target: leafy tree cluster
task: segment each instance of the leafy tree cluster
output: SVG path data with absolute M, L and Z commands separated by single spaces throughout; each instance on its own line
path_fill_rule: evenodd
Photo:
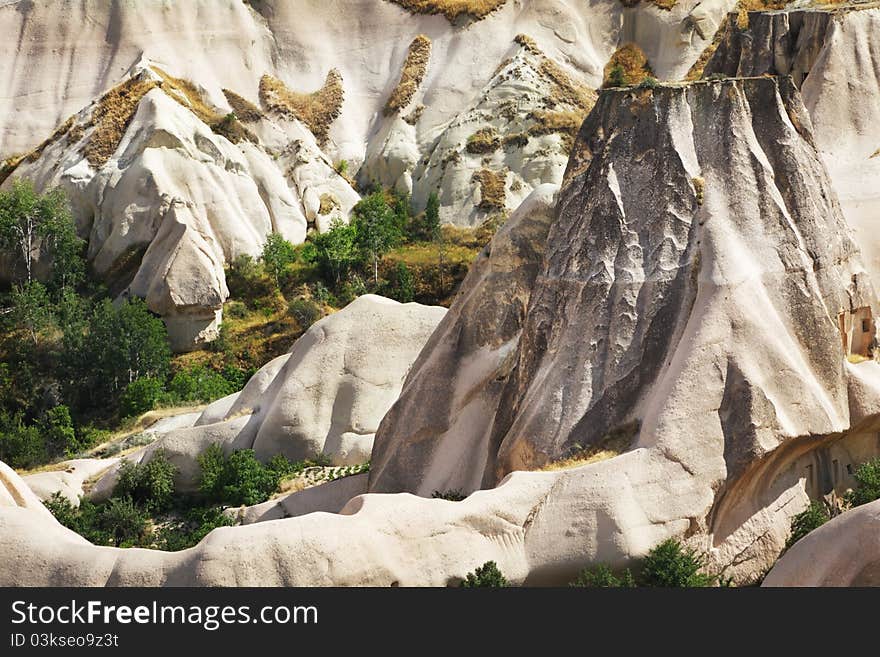
M 679 588 L 696 588 L 728 585 L 720 576 L 706 574 L 705 569 L 705 559 L 694 550 L 683 546 L 677 539 L 668 539 L 652 549 L 640 564 L 640 571 L 636 577 L 628 568 L 616 574 L 607 564 L 599 564 L 583 570 L 570 586 L 592 588 L 627 588 L 639 586 L 646 587 Z
M 0 258 L 6 265 L 8 289 L 0 298 L 0 458 L 17 468 L 32 467 L 58 457 L 69 457 L 90 447 L 98 437 L 92 423 L 113 421 L 117 414 L 134 415 L 165 402 L 211 401 L 241 388 L 247 373 L 237 370 L 215 372 L 204 368 L 171 373 L 171 356 L 165 324 L 148 309 L 144 300 L 132 298 L 111 302 L 105 289 L 85 278 L 84 242 L 79 238 L 63 191 L 55 189 L 39 194 L 28 181 L 16 180 L 8 191 L 0 191 Z
M 245 257 L 235 263 L 233 269 L 241 278 L 250 280 L 255 287 L 260 274 L 258 265 L 268 274 L 277 289 L 281 290 L 295 262 L 316 269 L 322 280 L 337 292 L 337 301 L 368 291 L 360 275 L 372 280 L 373 289 L 404 302 L 414 299 L 414 276 L 403 263 L 398 263 L 388 281 L 380 282 L 379 263 L 388 252 L 408 242 L 420 241 L 439 242 L 441 237 L 438 195 L 430 194 L 425 213 L 413 215 L 409 197 L 379 190 L 365 196 L 353 209 L 350 224 L 337 220 L 333 222 L 329 230 L 323 233 L 312 232 L 304 245 L 296 247 L 277 234 L 269 235 L 259 263 Z
M 174 480 L 177 470 L 161 450 L 145 463 L 123 462 L 112 497 L 104 503 L 94 503 L 83 499 L 77 508 L 60 494 L 56 494 L 45 504 L 60 522 L 96 544 L 123 547 L 148 547 L 170 551 L 186 549 L 196 544 L 214 528 L 233 525 L 231 518 L 223 512 L 224 507 L 257 504 L 264 501 L 277 491 L 280 481 L 319 463 L 312 461 L 291 462 L 279 455 L 265 464 L 259 463 L 252 450 L 240 450 L 227 455 L 217 446 L 211 446 L 199 459 L 201 470 L 199 493 L 195 495 L 182 495 L 176 491 Z
M 494 561 L 489 561 L 467 575 L 460 585 L 461 588 L 503 588 L 511 586 L 509 582 L 499 569 L 497 565 Z

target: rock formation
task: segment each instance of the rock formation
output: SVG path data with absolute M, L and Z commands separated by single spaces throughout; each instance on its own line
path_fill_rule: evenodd
M 268 234 L 275 232 L 295 243 L 303 243 L 309 222 L 325 230 L 335 217 L 345 220 L 359 196 L 321 154 L 309 132 L 293 119 L 273 128 L 287 137 L 287 142 L 270 133 L 268 138 L 288 144 L 276 158 L 241 121 L 205 106 L 202 93 L 188 82 L 173 77 L 151 63 L 142 60 L 126 80 L 66 122 L 56 134 L 17 166 L 12 176 L 32 179 L 38 187 L 60 186 L 67 191 L 80 234 L 88 239 L 88 256 L 96 271 L 107 279 L 112 291 L 143 297 L 151 310 L 164 317 L 174 349 L 184 350 L 215 339 L 223 305 L 228 296 L 223 266 L 243 254 L 258 257 Z M 310 199 L 332 199 L 325 218 Z M 260 119 L 261 133 L 268 134 L 267 119 Z
M 880 97 L 880 43 L 875 37 L 880 31 L 880 8 L 868 4 L 866 8 L 856 5 L 837 8 L 748 13 L 748 25 L 740 28 L 734 15 L 726 23 L 717 49 L 705 69 L 705 75 L 751 76 L 766 74 L 791 76 L 800 88 L 814 127 L 813 134 L 841 203 L 846 220 L 853 229 L 867 268 L 876 285 L 880 280 L 880 240 L 877 236 L 880 205 L 880 104 L 873 100 Z
M 297 461 L 324 455 L 336 465 L 353 465 L 369 462 L 375 433 L 380 421 L 399 395 L 406 373 L 447 310 L 413 303 L 405 304 L 370 294 L 357 299 L 342 310 L 315 323 L 292 347 L 290 353 L 275 359 L 258 371 L 240 393 L 209 406 L 193 427 L 172 430 L 141 451 L 126 458 L 138 462 L 149 460 L 160 449 L 179 470 L 175 481 L 179 490 L 190 491 L 197 487 L 200 470 L 196 459 L 212 444 L 219 444 L 227 451 L 252 448 L 262 461 L 280 454 Z M 98 482 L 92 494 L 97 500 L 109 496 L 116 483 L 115 469 Z
M 575 146 L 543 251 L 534 254 L 538 272 L 526 291 L 510 294 L 520 301 L 502 322 L 508 299 L 492 302 L 491 261 L 475 267 L 452 309 L 407 379 L 402 395 L 381 426 L 376 441 L 370 488 L 374 491 L 472 490 L 494 486 L 513 470 L 533 470 L 570 457 L 585 463 L 602 450 L 623 455 L 583 468 L 592 469 L 597 487 L 613 481 L 615 510 L 603 513 L 601 535 L 627 534 L 629 522 L 682 523 L 682 531 L 736 577 L 747 577 L 773 562 L 787 536 L 789 518 L 830 484 L 819 450 L 833 443 L 864 458 L 880 452 L 867 424 L 878 411 L 877 363 L 849 364 L 841 347 L 840 316 L 877 302 L 815 146 L 808 115 L 793 84 L 788 79 L 756 78 L 602 93 Z M 467 417 L 468 404 L 480 421 L 462 431 L 451 423 Z M 495 244 L 505 244 L 518 230 L 516 222 Z M 473 328 L 488 326 L 493 346 Z M 839 475 L 830 485 L 836 488 L 847 484 Z M 433 406 L 420 402 L 429 389 Z M 675 497 L 675 511 L 661 507 Z
M 783 556 L 766 577 L 762 585 L 768 587 L 791 586 L 804 587 L 827 586 L 880 586 L 880 500 L 848 511 L 815 530 L 800 540 Z

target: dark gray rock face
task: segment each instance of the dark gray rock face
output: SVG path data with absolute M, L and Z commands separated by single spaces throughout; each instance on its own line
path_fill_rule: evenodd
M 799 88 L 812 121 L 815 140 L 841 204 L 845 219 L 854 232 L 867 270 L 876 286 L 880 281 L 880 231 L 877 226 L 880 215 L 880 7 L 873 3 L 843 7 L 748 13 L 748 25 L 742 28 L 733 14 L 726 21 L 716 50 L 704 70 L 704 77 L 727 76 L 790 75 Z

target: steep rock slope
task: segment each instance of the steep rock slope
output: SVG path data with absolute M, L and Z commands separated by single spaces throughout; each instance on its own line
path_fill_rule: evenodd
M 81 236 L 88 238 L 88 256 L 97 272 L 107 278 L 114 292 L 144 297 L 150 309 L 165 319 L 174 348 L 184 350 L 215 338 L 223 304 L 227 297 L 224 265 L 243 253 L 258 257 L 268 234 L 276 232 L 295 243 L 303 242 L 310 222 L 325 229 L 335 217 L 345 220 L 359 196 L 322 155 L 310 133 L 295 120 L 276 124 L 263 117 L 256 127 L 269 139 L 287 144 L 280 154 L 260 144 L 259 138 L 242 122 L 208 107 L 196 87 L 169 75 L 146 60 L 136 64 L 129 78 L 67 121 L 55 135 L 18 165 L 6 185 L 16 177 L 32 179 L 39 189 L 59 185 L 67 191 Z M 332 199 L 331 209 L 322 217 L 315 207 L 321 197 Z
M 256 373 L 242 391 L 207 408 L 193 427 L 170 431 L 143 450 L 127 458 L 137 462 L 149 460 L 159 449 L 178 467 L 177 484 L 182 491 L 196 488 L 200 471 L 196 460 L 209 445 L 219 444 L 227 451 L 252 448 L 263 461 L 280 454 L 297 461 L 324 454 L 336 465 L 354 465 L 369 461 L 375 432 L 383 416 L 397 398 L 406 375 L 423 346 L 446 312 L 444 308 L 401 303 L 373 295 L 364 295 L 344 309 L 317 322 L 293 345 L 289 353 L 273 360 Z M 100 498 L 111 492 L 117 478 L 115 469 L 97 483 L 93 493 Z
M 878 234 L 880 211 L 880 65 L 880 8 L 854 6 L 834 9 L 796 10 L 781 12 L 749 12 L 747 29 L 738 28 L 734 19 L 728 21 L 717 50 L 705 69 L 705 75 L 791 75 L 800 88 L 814 127 L 815 138 L 840 200 L 847 221 L 854 230 L 867 267 L 875 283 L 880 282 L 880 240 Z
M 380 425 L 381 438 L 374 446 L 371 462 L 373 488 L 380 491 L 413 490 L 429 495 L 435 491 L 460 489 L 475 482 L 491 487 L 496 482 L 483 479 L 490 450 L 489 441 L 504 385 L 513 368 L 532 289 L 540 271 L 548 233 L 553 218 L 558 187 L 550 184 L 538 187 L 511 216 L 473 264 L 449 313 L 444 317 L 416 361 L 404 387 L 401 401 L 393 406 Z M 430 398 L 431 404 L 417 402 Z
M 880 390 L 871 378 L 879 366 L 875 362 L 847 363 L 838 322 L 860 307 L 876 307 L 876 299 L 813 141 L 809 117 L 794 86 L 786 79 L 758 78 L 602 93 L 575 146 L 542 259 L 508 366 L 493 385 L 502 387 L 493 418 L 459 442 L 448 438 L 446 413 L 469 388 L 425 353 L 409 376 L 403 394 L 377 433 L 370 490 L 431 493 L 433 488 L 471 490 L 494 485 L 512 470 L 535 469 L 567 457 L 589 454 L 611 444 L 627 453 L 590 467 L 612 471 L 630 483 L 616 496 L 632 500 L 653 523 L 669 516 L 657 504 L 671 493 L 687 511 L 689 534 L 708 542 L 714 559 L 740 573 L 773 559 L 786 539 L 789 518 L 812 496 L 846 485 L 846 474 L 827 474 L 826 450 L 837 450 L 850 464 L 880 452 L 880 445 L 865 422 L 877 412 Z M 454 340 L 476 318 L 464 295 L 453 307 L 443 331 Z M 435 390 L 436 416 L 421 402 L 425 385 Z M 649 483 L 667 466 L 671 479 L 658 490 Z M 445 395 L 441 383 L 425 384 L 434 377 L 449 382 Z M 486 463 L 481 472 L 460 463 Z M 429 347 L 447 349 L 437 335 Z M 609 526 L 628 522 L 612 514 Z M 479 349 L 479 341 L 469 340 L 466 349 Z
M 235 0 L 201 0 L 144 5 L 77 0 L 60 12 L 57 3 L 36 0 L 0 6 L 0 34 L 17 35 L 0 45 L 0 158 L 28 151 L 66 117 L 117 82 L 133 63 L 145 55 L 204 88 L 208 102 L 218 107 L 234 106 L 229 90 L 238 98 L 263 98 L 268 104 L 299 116 L 312 129 L 322 149 L 334 163 L 345 161 L 353 174 L 367 158 L 371 163 L 360 177 L 413 192 L 418 208 L 438 185 L 453 207 L 443 219 L 462 224 L 473 223 L 486 214 L 467 199 L 486 209 L 513 209 L 535 183 L 558 181 L 565 159 L 551 135 L 559 129 L 548 123 L 525 152 L 536 164 L 526 165 L 517 153 L 523 133 L 502 134 L 515 152 L 484 169 L 497 178 L 503 164 L 512 171 L 500 185 L 466 157 L 460 172 L 447 156 L 453 144 L 461 146 L 462 128 L 525 91 L 523 108 L 507 108 L 517 131 L 547 84 L 546 73 L 499 85 L 497 74 L 508 65 L 510 46 L 517 34 L 527 34 L 536 51 L 579 86 L 598 87 L 606 61 L 623 41 L 643 44 L 658 76 L 676 78 L 683 74 L 707 44 L 717 19 L 732 6 L 732 0 L 685 1 L 666 12 L 648 3 L 626 9 L 616 0 L 599 0 L 589 3 L 554 0 L 504 3 L 489 14 L 451 21 L 433 11 L 412 13 L 388 0 L 347 0 L 246 3 Z
M 398 80 L 409 43 L 420 33 L 434 40 L 434 57 L 443 65 L 430 68 L 423 87 L 427 97 L 424 126 L 431 130 L 451 120 L 483 89 L 517 33 L 528 32 L 549 55 L 583 72 L 587 84 L 598 87 L 605 62 L 623 38 L 642 39 L 637 23 L 646 22 L 645 50 L 658 64 L 655 68 L 661 77 L 678 78 L 697 57 L 711 34 L 693 36 L 691 10 L 702 20 L 717 21 L 733 2 L 680 2 L 669 12 L 646 3 L 627 10 L 616 0 L 599 0 L 589 3 L 555 0 L 508 2 L 480 20 L 451 23 L 445 16 L 410 12 L 387 0 L 301 0 L 296 3 L 267 0 L 252 4 L 238 0 L 197 0 L 160 3 L 108 3 L 101 0 L 78 0 L 60 5 L 50 0 L 31 0 L 0 5 L 0 34 L 9 35 L 0 45 L 0 158 L 29 150 L 68 116 L 113 85 L 144 54 L 208 88 L 216 105 L 222 102 L 221 88 L 228 88 L 249 98 L 256 98 L 260 78 L 267 72 L 304 92 L 321 88 L 329 69 L 339 70 L 347 94 L 341 116 L 330 132 L 332 157 L 362 162 L 365 137 Z
M 424 156 L 417 134 L 418 115 L 394 115 L 384 128 L 385 134 L 371 142 L 360 176 L 365 180 L 375 180 L 411 195 L 416 207 L 423 207 L 430 192 L 437 191 L 441 206 L 441 220 L 454 223 L 476 225 L 491 215 L 515 210 L 536 185 L 561 182 L 574 135 L 595 101 L 595 93 L 544 54 L 529 36 L 521 34 L 511 44 L 511 52 L 474 102 L 450 122 Z

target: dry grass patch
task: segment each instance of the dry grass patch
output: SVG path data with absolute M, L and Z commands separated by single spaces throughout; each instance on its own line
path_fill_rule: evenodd
M 504 172 L 498 172 L 485 168 L 473 174 L 473 179 L 479 183 L 481 192 L 481 200 L 478 206 L 483 211 L 504 210 L 506 201 L 506 193 L 505 188 L 506 176 Z
M 695 190 L 696 200 L 698 205 L 702 206 L 704 201 L 705 189 L 705 179 L 702 177 L 696 177 L 692 179 L 692 181 Z
M 311 131 L 322 146 L 327 142 L 331 125 L 340 114 L 344 97 L 344 92 L 342 76 L 335 68 L 328 73 L 323 88 L 308 94 L 294 92 L 289 89 L 278 79 L 266 74 L 260 79 L 260 100 L 265 107 L 284 116 L 293 117 L 303 122 Z
M 132 78 L 116 86 L 101 97 L 93 111 L 90 124 L 96 127 L 84 149 L 84 155 L 92 166 L 102 167 L 116 151 L 141 99 L 150 91 L 158 86 L 158 82 L 151 80 L 141 80 Z
M 620 455 L 627 451 L 630 447 L 634 438 L 638 433 L 641 425 L 637 420 L 623 425 L 606 434 L 596 445 L 585 448 L 579 449 L 569 456 L 546 464 L 540 467 L 539 471 L 556 471 L 585 465 L 610 459 Z
M 529 135 L 538 136 L 549 134 L 561 134 L 563 146 L 569 151 L 572 147 L 579 130 L 588 112 L 578 111 L 550 111 L 538 110 L 531 113 L 529 117 L 535 122 L 529 129 Z
M 199 89 L 189 80 L 173 77 L 158 67 L 151 67 L 154 72 L 162 78 L 161 88 L 170 97 L 194 113 L 197 118 L 210 127 L 212 131 L 226 138 L 231 142 L 236 144 L 245 140 L 256 143 L 258 139 L 251 131 L 241 124 L 236 113 L 228 114 L 222 114 L 206 103 Z
M 574 79 L 559 65 L 554 61 L 545 56 L 540 67 L 540 72 L 547 77 L 554 83 L 554 87 L 551 91 L 551 100 L 556 103 L 569 105 L 583 110 L 585 116 L 590 111 L 596 102 L 597 94 L 594 90 Z
M 6 159 L 0 166 L 0 185 L 10 176 L 24 159 L 26 155 L 21 154 L 17 155 L 14 155 Z
M 418 35 L 411 43 L 404 63 L 399 82 L 389 98 L 384 109 L 384 114 L 388 116 L 400 111 L 409 105 L 422 83 L 425 76 L 430 59 L 432 41 L 426 35 Z
M 468 153 L 475 154 L 484 154 L 491 153 L 497 150 L 501 144 L 501 140 L 496 130 L 492 127 L 486 127 L 480 129 L 469 137 L 466 144 L 466 149 Z
M 451 23 L 460 18 L 482 19 L 505 4 L 508 0 L 389 0 L 413 13 L 426 14 L 443 14 Z
M 319 215 L 329 215 L 333 210 L 341 207 L 339 201 L 332 195 L 328 193 L 325 193 L 320 196 L 320 205 L 318 211 Z
M 669 11 L 676 6 L 678 0 L 648 0 L 650 4 L 652 4 L 661 9 Z M 621 4 L 626 7 L 634 7 L 640 4 L 641 0 L 620 0 Z
M 222 91 L 230 106 L 238 119 L 244 122 L 257 122 L 265 117 L 261 109 L 246 99 L 232 91 L 224 88 Z
M 603 88 L 639 85 L 648 78 L 653 76 L 653 72 L 644 53 L 639 46 L 633 43 L 628 43 L 621 46 L 611 57 L 604 70 Z

